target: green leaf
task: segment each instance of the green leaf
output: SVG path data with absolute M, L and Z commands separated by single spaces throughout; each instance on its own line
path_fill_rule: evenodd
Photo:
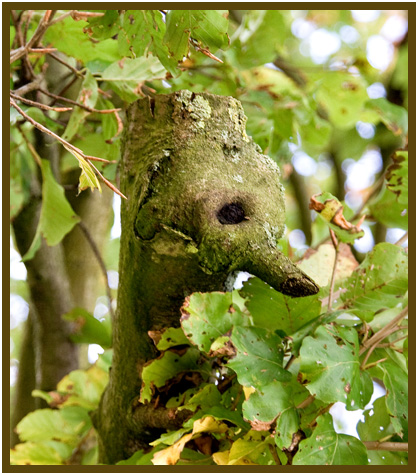
M 140 57 L 135 59 L 125 58 L 119 61 L 113 63 L 102 72 L 102 80 L 106 81 L 111 88 L 126 102 L 132 102 L 138 99 L 141 95 L 140 87 L 143 82 L 165 77 L 165 70 L 158 59 L 153 57 Z
M 386 185 L 389 190 L 395 194 L 399 203 L 404 205 L 408 204 L 408 151 L 398 151 L 392 156 L 393 164 L 388 167 L 386 174 L 386 178 L 387 182 Z
M 271 425 L 287 411 L 293 408 L 309 396 L 309 392 L 299 383 L 295 381 L 284 383 L 276 381 L 266 385 L 252 393 L 242 406 L 244 418 L 249 421 L 253 429 L 258 430 L 269 430 Z
M 102 123 L 102 134 L 105 141 L 113 141 L 116 137 L 119 131 L 119 126 L 117 118 L 115 113 L 108 113 L 104 114 L 100 114 L 101 119 Z M 97 103 L 96 107 L 100 110 L 106 110 L 114 109 L 113 103 L 109 100 L 100 97 Z
M 79 406 L 89 410 L 93 410 L 97 408 L 99 404 L 101 396 L 108 382 L 108 373 L 96 365 L 92 365 L 88 370 L 76 370 L 71 372 L 60 381 L 57 386 L 57 392 L 65 394 L 63 401 L 60 405 L 61 407 L 72 406 Z
M 373 403 L 373 408 L 364 411 L 364 423 L 361 419 L 357 425 L 357 430 L 361 440 L 364 441 L 377 441 L 385 438 L 395 433 L 386 405 L 385 397 L 377 398 Z M 368 453 L 368 457 L 371 465 L 401 465 L 407 463 L 407 454 L 402 452 L 380 451 L 370 450 Z
M 166 25 L 163 19 L 163 14 L 157 10 L 126 10 L 122 16 L 122 25 L 118 36 L 119 50 L 123 56 L 130 56 L 139 57 L 151 53 L 159 59 L 161 63 L 172 75 L 176 75 L 180 72 L 177 68 L 177 60 L 171 57 L 167 46 L 163 41 L 166 30 Z
M 237 440 L 233 443 L 229 452 L 229 458 L 228 465 L 271 465 L 274 461 L 268 446 L 273 442 L 265 433 L 260 433 L 255 431 L 251 431 L 244 436 L 245 437 Z
M 122 460 L 116 463 L 116 465 L 153 465 L 151 461 L 155 453 L 162 449 L 158 447 L 153 448 L 150 452 L 144 453 L 144 451 L 140 450 L 136 452 L 129 458 L 125 460 Z
M 229 361 L 228 366 L 234 370 L 237 374 L 238 380 L 243 386 L 253 386 L 261 389 L 267 384 L 276 381 L 281 381 L 283 382 L 291 380 L 291 374 L 283 368 L 283 340 L 275 334 L 270 334 L 266 329 L 253 327 L 247 328 L 238 326 L 233 328 L 231 340 L 237 350 L 237 355 Z
M 378 196 L 370 203 L 369 208 L 371 214 L 373 218 L 388 227 L 400 228 L 406 230 L 408 229 L 408 207 L 398 202 L 396 195 L 390 191 L 385 185 Z
M 196 40 L 201 48 L 210 49 L 214 52 L 220 48 L 224 49 L 229 43 L 227 32 L 228 27 L 227 10 L 169 10 L 166 17 L 166 21 L 167 29 L 164 37 L 164 41 L 167 45 L 171 56 L 179 62 L 188 54 L 189 46 L 189 38 Z
M 302 261 L 298 262 L 298 267 L 311 277 L 319 286 L 324 287 L 329 286 L 332 277 L 336 251 L 332 243 L 326 243 L 321 245 L 316 250 L 310 249 L 308 257 L 304 257 Z M 335 281 L 336 283 L 346 278 L 350 277 L 357 267 L 358 263 L 352 253 L 349 245 L 339 243 L 340 248 L 337 268 L 335 274 Z
M 159 388 L 165 385 L 168 380 L 183 371 L 200 370 L 202 367 L 197 364 L 200 355 L 199 351 L 194 348 L 190 348 L 181 356 L 169 350 L 158 358 L 149 362 L 144 366 L 142 374 L 142 385 L 140 399 L 142 403 L 150 402 L 155 388 Z
M 72 341 L 78 343 L 97 344 L 105 348 L 111 347 L 111 335 L 108 328 L 83 308 L 77 307 L 63 317 L 65 320 L 75 322 L 76 324 L 75 332 L 71 336 Z
M 179 410 L 184 409 L 188 409 L 195 412 L 199 408 L 210 408 L 219 405 L 221 400 L 221 395 L 215 384 L 208 384 L 203 387 L 200 391 L 189 399 L 184 405 L 179 407 Z
M 212 345 L 217 338 L 223 336 L 231 329 L 233 325 L 242 325 L 247 319 L 246 315 L 242 312 L 243 306 L 243 301 L 237 291 L 230 293 L 215 292 L 207 293 L 194 293 L 186 299 L 185 303 L 181 309 L 182 315 L 180 321 L 184 332 L 193 344 L 197 345 L 201 351 L 208 353 Z
M 301 345 L 307 335 L 313 335 L 317 328 L 332 322 L 336 320 L 344 311 L 340 310 L 333 312 L 326 312 L 311 320 L 298 330 L 291 335 L 292 341 L 292 354 L 297 356 Z
M 319 213 L 320 216 L 335 233 L 341 242 L 353 244 L 355 240 L 360 238 L 364 235 L 364 231 L 360 229 L 361 228 L 347 221 L 343 214 L 343 206 L 338 199 L 328 192 L 312 195 L 309 207 Z
M 190 419 L 183 426 L 191 428 L 193 425 L 194 421 L 205 416 L 210 416 L 216 420 L 221 421 L 228 421 L 234 424 L 238 427 L 246 431 L 250 428 L 249 424 L 243 420 L 242 415 L 238 411 L 226 409 L 227 408 L 217 405 L 209 408 L 205 408 L 200 410 Z
M 359 349 L 358 336 L 355 329 L 328 325 L 316 330 L 315 337 L 306 337 L 303 341 L 300 351 L 300 371 L 310 393 L 325 403 L 333 403 L 337 401 L 347 402 L 349 396 L 352 402 L 347 408 L 348 410 L 363 406 L 365 400 L 361 394 L 362 386 L 358 382 L 360 375 Z M 368 392 L 369 400 L 372 393 Z
M 165 329 L 161 332 L 149 332 L 149 336 L 153 339 L 154 343 L 158 350 L 163 351 L 176 346 L 189 345 L 189 342 L 184 333 L 182 328 L 174 328 L 170 327 Z
M 98 17 L 92 17 L 88 19 L 88 24 L 87 31 L 90 37 L 101 40 L 111 38 L 117 34 L 120 30 L 119 11 L 117 10 L 103 10 L 104 16 Z
M 248 300 L 245 305 L 251 314 L 255 326 L 271 330 L 281 330 L 288 335 L 293 333 L 304 325 L 309 321 L 315 318 L 320 314 L 321 304 L 317 296 L 313 296 L 300 298 L 292 298 L 284 295 L 278 292 L 258 278 L 252 278 L 247 281 L 239 292 L 241 296 Z
M 50 440 L 58 441 L 71 444 L 76 444 L 82 434 L 85 434 L 92 426 L 87 410 L 80 407 L 66 407 L 60 410 L 42 409 L 30 413 L 21 420 L 17 426 L 16 430 L 21 440 L 26 441 L 32 441 L 36 442 Z
M 297 433 L 300 427 L 300 420 L 298 412 L 295 407 L 290 407 L 281 412 L 277 420 L 275 431 L 275 440 L 276 444 L 281 450 L 289 448 L 292 444 L 293 440 L 293 436 Z
M 49 27 L 44 36 L 44 41 L 64 53 L 70 58 L 74 58 L 84 63 L 99 58 L 104 61 L 115 61 L 119 59 L 118 48 L 117 41 L 109 38 L 98 42 L 93 41 L 88 34 L 89 23 L 82 20 L 76 21 L 69 17 Z
M 385 98 L 379 98 L 375 99 L 371 99 L 366 102 L 366 107 L 376 112 L 380 117 L 385 126 L 397 136 L 400 135 L 406 135 L 408 131 L 408 113 L 406 109 L 390 102 Z
M 408 337 L 404 340 L 403 349 L 403 354 L 405 358 L 407 367 L 408 367 Z
M 86 69 L 85 76 L 78 95 L 77 102 L 87 107 L 94 108 L 98 98 L 98 87 L 96 79 L 88 69 Z M 75 106 L 73 110 L 62 138 L 67 141 L 71 141 L 86 117 L 91 113 L 82 108 Z
M 333 427 L 332 418 L 330 414 L 325 414 L 317 418 L 317 425 L 311 437 L 300 442 L 298 451 L 293 460 L 293 465 L 368 465 L 368 459 L 366 447 L 356 438 L 348 435 L 336 433 Z
M 384 373 L 383 382 L 387 391 L 386 402 L 389 413 L 392 416 L 391 421 L 396 432 L 404 441 L 408 441 L 408 377 L 406 373 L 390 361 L 386 361 L 382 366 Z
M 401 247 L 388 243 L 378 243 L 367 256 L 351 277 L 340 284 L 341 288 L 345 290 L 340 296 L 345 308 L 349 308 L 351 313 L 366 321 L 372 320 L 373 316 L 378 310 L 395 307 L 402 299 L 408 289 L 408 257 L 406 251 Z
M 238 39 L 241 45 L 236 40 L 232 46 L 238 51 L 237 60 L 244 67 L 249 68 L 271 62 L 275 60 L 281 50 L 289 32 L 284 19 L 284 13 L 279 10 L 251 10 L 246 13 L 240 29 Z
M 51 441 L 45 441 L 41 442 L 29 442 L 18 444 L 10 451 L 10 463 L 18 465 L 60 465 L 64 464 L 66 459 L 70 457 L 73 451 L 73 447 L 62 443 Z
M 41 160 L 41 167 L 43 180 L 42 187 L 42 205 L 40 217 L 34 240 L 30 248 L 22 259 L 23 261 L 32 259 L 40 245 L 40 237 L 43 236 L 49 246 L 56 246 L 64 237 L 81 219 L 76 215 L 65 197 L 64 189 L 56 182 L 51 169 L 49 160 Z
M 360 119 L 361 112 L 363 111 L 366 101 L 369 100 L 364 79 L 361 77 L 357 77 L 345 72 L 339 71 L 328 71 L 327 74 L 318 75 L 316 83 L 316 90 L 314 94 L 315 99 L 320 103 L 327 112 L 331 123 L 336 127 L 342 129 L 349 129 L 355 125 Z

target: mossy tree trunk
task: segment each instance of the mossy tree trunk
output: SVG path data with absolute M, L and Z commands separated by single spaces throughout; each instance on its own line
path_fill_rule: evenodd
M 282 292 L 292 295 L 307 295 L 317 292 L 317 286 L 276 249 L 276 241 L 283 234 L 285 217 L 283 191 L 278 167 L 271 159 L 263 155 L 245 132 L 245 117 L 240 103 L 232 98 L 181 91 L 169 95 L 143 99 L 131 105 L 127 112 L 126 132 L 121 165 L 121 189 L 129 199 L 122 204 L 122 225 L 118 306 L 113 327 L 114 354 L 109 383 L 95 419 L 99 435 L 100 459 L 102 463 L 114 463 L 129 456 L 136 450 L 143 448 L 161 432 L 178 427 L 188 415 L 139 403 L 142 368 L 147 361 L 156 357 L 156 350 L 147 332 L 179 326 L 180 308 L 186 296 L 195 291 L 222 291 L 229 274 L 237 270 L 246 270 L 260 277 Z

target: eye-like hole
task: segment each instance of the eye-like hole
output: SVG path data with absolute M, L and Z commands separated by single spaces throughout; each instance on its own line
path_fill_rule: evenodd
M 217 212 L 217 216 L 218 220 L 221 224 L 237 224 L 241 222 L 245 219 L 245 213 L 243 208 L 240 203 L 233 202 L 226 204 Z

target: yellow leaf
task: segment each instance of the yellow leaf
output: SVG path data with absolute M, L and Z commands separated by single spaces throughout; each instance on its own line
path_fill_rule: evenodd
M 215 433 L 223 433 L 228 430 L 228 426 L 224 423 L 220 421 L 216 420 L 211 416 L 207 416 L 195 421 L 193 425 L 193 434 L 197 434 L 202 432 Z
M 85 158 L 75 150 L 71 148 L 64 145 L 65 148 L 78 160 L 80 168 L 81 168 L 82 172 L 80 176 L 79 187 L 79 192 L 80 192 L 90 187 L 93 192 L 96 187 L 101 193 L 101 186 L 99 181 L 94 171 L 91 166 Z
M 192 439 L 193 435 L 192 433 L 185 435 L 174 444 L 172 446 L 155 453 L 151 462 L 155 465 L 175 465 L 178 461 L 183 450 L 187 442 L 188 442 Z
M 212 454 L 212 457 L 214 461 L 217 465 L 228 465 L 229 459 L 229 450 Z

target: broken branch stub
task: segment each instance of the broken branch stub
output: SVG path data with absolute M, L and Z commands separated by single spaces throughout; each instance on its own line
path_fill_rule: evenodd
M 179 91 L 171 94 L 142 99 L 130 105 L 128 110 L 121 164 L 121 190 L 129 198 L 122 203 L 121 220 L 120 274 L 117 311 L 113 326 L 114 353 L 109 385 L 103 397 L 95 424 L 98 430 L 101 462 L 111 463 L 130 456 L 134 448 L 146 447 L 150 437 L 145 419 L 142 428 L 140 416 L 135 416 L 141 385 L 142 369 L 147 361 L 156 358 L 157 351 L 148 333 L 179 326 L 180 310 L 186 296 L 194 292 L 222 291 L 229 273 L 239 270 L 248 271 L 259 277 L 281 292 L 294 296 L 312 295 L 320 290 L 314 282 L 277 249 L 277 240 L 283 235 L 285 218 L 283 189 L 277 164 L 263 153 L 245 132 L 246 118 L 240 103 L 232 98 L 203 93 L 195 94 L 188 91 Z

